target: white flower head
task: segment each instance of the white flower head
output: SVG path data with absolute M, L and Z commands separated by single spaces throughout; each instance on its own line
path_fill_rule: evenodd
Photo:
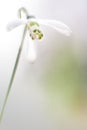
M 40 25 L 42 25 L 46 27 L 46 26 L 51 28 L 58 32 L 63 34 L 67 36 L 70 36 L 71 32 L 70 28 L 65 24 L 59 21 L 55 20 L 39 19 L 38 19 L 33 16 L 29 15 L 26 9 L 24 8 L 20 8 L 18 12 L 18 15 L 20 19 L 15 20 L 11 22 L 7 25 L 7 30 L 10 31 L 15 28 L 21 25 L 27 25 L 27 29 L 29 33 L 29 35 L 31 39 L 30 42 L 32 43 L 29 43 L 30 45 L 28 50 L 31 52 L 28 52 L 28 54 L 29 58 L 28 58 L 30 62 L 34 60 L 36 56 L 35 57 L 36 51 L 34 46 L 33 48 L 34 44 L 34 40 L 38 39 L 38 40 L 42 39 L 43 35 L 43 34 L 40 28 Z M 22 16 L 21 12 L 23 11 L 26 15 L 26 19 L 21 18 Z

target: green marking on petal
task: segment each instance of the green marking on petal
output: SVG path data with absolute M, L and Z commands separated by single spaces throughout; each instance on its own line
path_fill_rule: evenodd
M 38 39 L 38 40 L 42 39 L 43 35 L 44 34 L 40 31 L 42 30 L 36 29 L 34 29 L 30 34 L 30 36 L 33 40 Z
M 30 22 L 29 21 L 28 25 L 27 25 L 29 30 L 31 30 L 30 32 L 30 36 L 32 39 L 33 40 L 38 39 L 38 40 L 42 39 L 43 35 L 42 31 L 39 29 L 37 29 L 37 27 L 33 30 L 32 30 L 32 26 L 38 26 L 40 25 L 36 22 L 32 22 L 34 21 Z

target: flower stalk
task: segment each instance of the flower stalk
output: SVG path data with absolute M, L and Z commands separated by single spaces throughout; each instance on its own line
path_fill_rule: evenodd
M 24 29 L 22 38 L 21 43 L 19 47 L 18 53 L 17 56 L 13 70 L 10 80 L 7 91 L 4 101 L 1 111 L 0 116 L 0 124 L 1 122 L 5 108 L 8 98 L 10 91 L 12 87 L 13 82 L 15 77 L 16 72 L 20 58 L 23 47 L 24 43 L 24 40 L 26 35 L 27 29 L 27 24 Z M 20 19 L 21 17 L 21 10 L 19 11 L 20 13 L 19 12 L 20 15 Z
M 16 72 L 18 65 L 21 54 L 23 47 L 23 45 L 26 33 L 27 29 L 27 26 L 25 26 L 23 34 L 21 43 L 19 49 L 15 63 L 12 74 L 9 85 L 7 91 L 4 101 L 0 115 L 0 122 L 1 122 L 3 115 L 4 111 L 7 101 L 11 88 L 13 83 Z

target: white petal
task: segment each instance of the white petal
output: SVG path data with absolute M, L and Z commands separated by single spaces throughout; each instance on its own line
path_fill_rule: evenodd
M 47 20 L 43 19 L 45 20 L 37 19 L 30 19 L 30 21 L 35 21 L 42 25 L 50 27 L 61 33 L 67 35 L 65 36 L 70 36 L 71 32 L 72 32 L 69 27 L 65 24 L 59 21 L 55 20 Z
M 7 30 L 10 31 L 15 28 L 25 23 L 25 22 L 20 19 L 16 19 L 18 20 L 15 20 L 11 22 L 10 21 L 7 25 Z
M 28 59 L 30 63 L 34 63 L 35 62 L 37 57 L 36 54 L 36 49 L 34 43 L 34 42 L 30 37 L 29 39 L 29 43 L 28 48 L 27 59 Z

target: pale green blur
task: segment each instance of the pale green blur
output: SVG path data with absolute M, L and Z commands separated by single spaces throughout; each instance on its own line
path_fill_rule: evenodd
M 85 73 L 83 64 L 81 60 L 82 59 L 77 58 L 74 52 L 73 51 L 72 47 L 66 44 L 66 46 L 62 48 L 60 52 L 59 51 L 55 51 L 51 58 L 51 62 L 50 63 L 49 68 L 46 73 L 45 73 L 43 77 L 44 77 L 44 86 L 46 91 L 49 96 L 49 98 L 51 102 L 52 107 L 54 107 L 58 105 L 60 105 L 58 101 L 62 102 L 64 104 L 68 107 L 69 105 L 72 108 L 77 109 L 77 108 L 79 109 L 83 107 L 84 107 L 85 97 L 85 93 L 84 93 L 86 90 L 85 84 L 86 86 L 85 79 Z

